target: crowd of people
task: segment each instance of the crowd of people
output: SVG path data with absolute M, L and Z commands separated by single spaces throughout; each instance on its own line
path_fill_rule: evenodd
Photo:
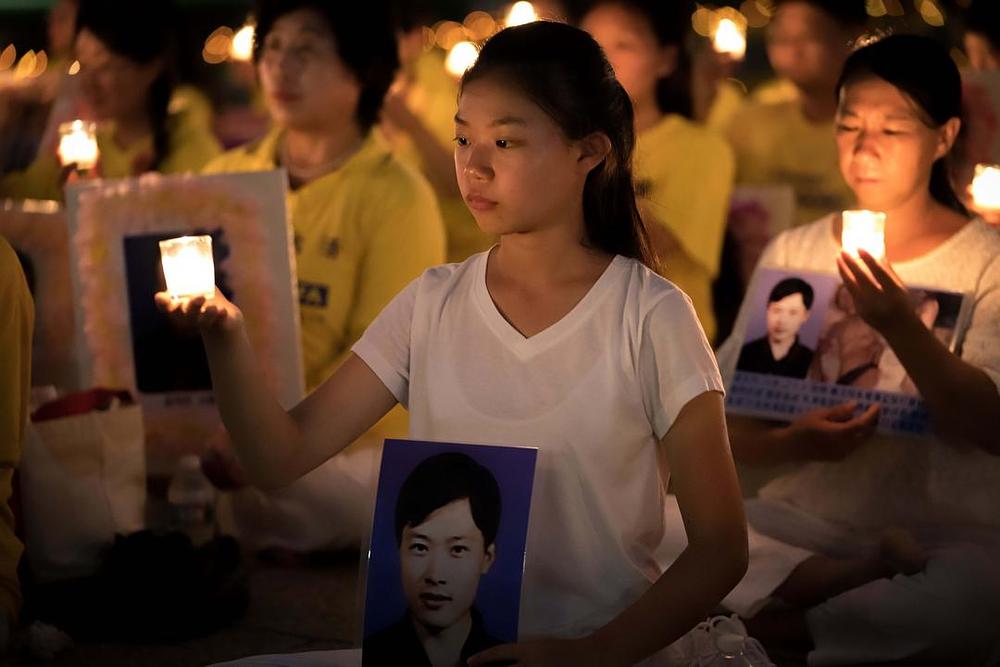
M 300 501 L 331 531 L 289 542 L 298 550 L 361 544 L 368 513 L 358 510 L 357 480 L 372 486 L 371 465 L 383 437 L 539 447 L 517 644 L 484 643 L 460 656 L 471 665 L 670 665 L 670 647 L 715 610 L 737 613 L 765 645 L 808 651 L 809 664 L 997 664 L 1000 660 L 1000 514 L 1000 230 L 978 214 L 968 194 L 962 76 L 948 48 L 926 35 L 870 35 L 865 0 L 775 0 L 766 34 L 767 56 L 776 78 L 748 95 L 735 91 L 708 44 L 691 33 L 692 2 L 601 0 L 552 10 L 560 17 L 501 30 L 485 42 L 475 63 L 458 79 L 446 74 L 441 51 L 425 48 L 422 27 L 435 17 L 410 3 L 260 0 L 252 59 L 271 128 L 253 142 L 223 151 L 197 93 L 174 83 L 170 4 L 62 0 L 58 10 L 74 12 L 72 105 L 98 122 L 99 164 L 87 173 L 61 163 L 45 140 L 31 165 L 0 175 L 0 198 L 61 200 L 70 180 L 132 177 L 148 172 L 209 174 L 284 169 L 299 288 L 301 345 L 308 397 L 286 411 L 264 386 L 236 298 L 155 299 L 174 321 L 201 331 L 225 433 L 205 445 L 204 468 L 216 484 L 254 499 L 248 506 L 280 523 L 286 507 L 268 503 L 268 493 L 311 476 L 324 491 Z M 870 388 L 892 374 L 893 390 L 921 396 L 933 423 L 933 436 L 917 440 L 877 432 L 880 406 L 845 403 L 813 410 L 781 423 L 727 413 L 723 397 L 737 369 Z M 0 392 L 1 502 L 9 497 L 27 410 L 32 312 L 29 291 L 15 253 L 0 238 Z M 748 276 L 738 266 L 730 196 L 741 186 L 789 187 L 796 205 L 787 230 L 773 230 Z M 766 295 L 766 334 L 748 341 L 752 306 L 741 298 L 763 269 L 826 273 L 839 278 L 818 349 L 804 347 L 798 335 L 817 303 L 812 286 L 798 277 L 781 281 Z M 1000 70 L 1000 5 L 974 0 L 964 17 L 963 49 L 975 70 Z M 0 541 L 0 647 L 17 621 L 20 602 L 13 514 L 3 502 Z M 885 257 L 841 252 L 841 211 L 849 208 L 885 212 Z M 907 287 L 965 293 L 971 308 L 955 347 L 934 335 L 937 300 L 914 301 Z M 400 629 L 438 657 L 426 664 L 459 664 L 434 643 L 434 626 Z M 411 531 L 429 519 L 426 512 L 399 528 Z M 332 664 L 350 664 L 348 654 L 329 654 Z

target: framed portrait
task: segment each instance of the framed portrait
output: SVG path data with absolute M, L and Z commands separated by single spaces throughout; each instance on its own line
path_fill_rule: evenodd
M 537 450 L 532 448 L 386 440 L 380 469 L 365 584 L 362 662 L 366 667 L 424 663 L 430 656 L 463 665 L 469 657 L 492 646 L 517 641 L 518 617 L 528 521 Z
M 837 276 L 805 271 L 760 269 L 746 297 L 750 316 L 726 400 L 730 412 L 784 420 L 814 409 L 856 400 L 861 410 L 876 402 L 882 406 L 877 430 L 897 434 L 922 435 L 930 433 L 928 414 L 916 387 L 885 339 L 863 321 L 856 311 L 850 293 Z M 963 294 L 938 290 L 909 287 L 915 314 L 950 350 L 955 348 L 971 307 Z
M 82 385 L 126 388 L 139 396 L 143 409 L 150 466 L 168 465 L 183 453 L 197 453 L 221 424 L 213 398 L 206 356 L 198 332 L 179 328 L 154 306 L 153 294 L 165 288 L 159 252 L 159 241 L 177 236 L 203 234 L 212 235 L 217 286 L 223 293 L 241 308 L 263 378 L 284 406 L 292 406 L 304 396 L 293 244 L 285 206 L 286 177 L 282 171 L 216 175 L 145 175 L 139 178 L 81 183 L 67 188 L 67 215 L 77 354 Z

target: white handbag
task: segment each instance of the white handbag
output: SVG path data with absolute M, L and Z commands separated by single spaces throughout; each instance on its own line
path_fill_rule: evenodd
M 144 528 L 146 473 L 142 412 L 138 405 L 119 405 L 115 400 L 110 408 L 28 424 L 26 428 L 20 472 L 26 559 L 35 577 L 42 582 L 91 575 L 97 570 L 103 550 L 113 542 L 116 534 L 128 534 Z

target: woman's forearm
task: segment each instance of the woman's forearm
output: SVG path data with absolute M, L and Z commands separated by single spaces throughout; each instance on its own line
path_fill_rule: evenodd
M 251 483 L 262 488 L 270 488 L 285 485 L 300 475 L 289 468 L 293 460 L 292 454 L 301 439 L 297 424 L 272 395 L 272 390 L 265 381 L 248 340 L 245 329 L 242 325 L 231 331 L 206 333 L 203 338 L 209 364 L 217 405 L 238 457 L 246 472 Z
M 955 437 L 1000 456 L 1000 440 L 996 435 L 1000 430 L 1000 394 L 995 383 L 986 373 L 964 361 L 948 350 L 942 342 L 917 319 L 901 322 L 895 330 L 886 332 L 887 340 L 920 393 L 930 413 L 936 430 L 945 435 Z
M 708 616 L 745 574 L 747 561 L 746 531 L 737 530 L 702 545 L 690 544 L 650 588 L 633 604 L 612 621 L 594 633 L 593 638 L 609 665 L 632 665 L 675 641 Z
M 748 465 L 773 465 L 802 459 L 801 448 L 794 445 L 792 432 L 788 425 L 763 420 L 756 418 L 733 415 L 727 415 L 727 426 L 734 459 L 740 463 Z

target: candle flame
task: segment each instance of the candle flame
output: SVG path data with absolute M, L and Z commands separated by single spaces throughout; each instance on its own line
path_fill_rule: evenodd
M 741 59 L 745 56 L 747 44 L 744 31 L 736 22 L 729 18 L 722 18 L 717 25 L 713 39 L 714 48 L 716 52 L 728 54 L 737 59 Z
M 75 163 L 78 169 L 85 170 L 94 168 L 100 155 L 95 134 L 95 127 L 93 123 L 86 123 L 81 120 L 75 120 L 70 123 L 65 123 L 59 126 L 60 138 L 57 153 L 61 163 L 64 166 Z
M 255 27 L 250 24 L 245 24 L 242 28 L 233 35 L 230 50 L 230 57 L 234 60 L 244 62 L 249 62 L 252 58 L 255 33 Z

